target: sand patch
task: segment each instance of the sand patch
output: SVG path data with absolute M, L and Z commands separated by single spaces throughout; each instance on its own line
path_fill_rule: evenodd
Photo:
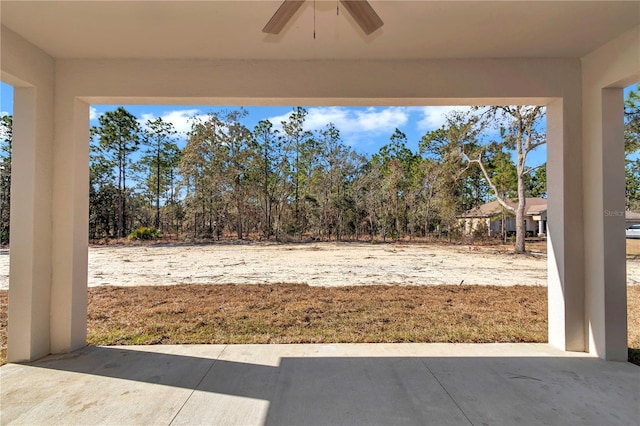
M 289 244 L 250 243 L 221 243 L 202 245 L 91 246 L 89 250 L 89 286 L 117 285 L 122 286 L 155 285 L 244 283 L 242 284 L 302 283 L 314 286 L 330 286 L 388 284 L 425 285 L 459 284 L 508 286 L 515 285 L 534 285 L 547 286 L 546 257 L 542 252 L 537 255 L 519 256 L 490 247 L 451 246 L 416 244 L 322 243 Z M 640 284 L 640 260 L 630 260 L 627 267 L 628 284 Z M 0 254 L 0 289 L 8 289 L 8 252 Z

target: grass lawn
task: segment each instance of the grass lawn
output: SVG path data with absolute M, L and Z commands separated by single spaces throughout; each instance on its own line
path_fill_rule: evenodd
M 640 239 L 627 239 L 626 242 L 626 248 L 627 260 L 640 260 Z
M 546 287 L 427 286 L 371 286 L 327 288 L 288 284 L 273 285 L 189 285 L 154 287 L 101 287 L 89 289 L 88 322 L 88 343 L 92 345 L 230 343 L 424 342 L 545 342 L 547 338 L 547 316 Z M 628 304 L 630 360 L 640 366 L 640 286 L 628 287 Z M 0 363 L 6 361 L 7 291 L 0 291 Z
M 90 295 L 89 334 L 88 341 L 92 344 L 215 343 L 296 343 L 363 342 L 545 342 L 547 311 L 543 288 L 527 287 L 499 288 L 495 287 L 459 286 L 420 287 L 408 286 L 316 287 L 282 284 L 278 285 L 187 285 L 170 287 L 99 288 Z

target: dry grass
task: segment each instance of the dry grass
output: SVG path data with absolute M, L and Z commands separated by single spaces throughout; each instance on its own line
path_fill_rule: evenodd
M 546 289 L 541 287 L 436 286 L 432 287 L 376 286 L 324 288 L 299 285 L 280 284 L 276 285 L 190 285 L 159 287 L 106 287 L 89 289 L 88 324 L 88 343 L 94 345 L 208 343 L 300 343 L 355 342 L 545 342 L 547 338 Z M 629 355 L 630 361 L 640 365 L 640 286 L 628 287 Z M 0 365 L 6 362 L 7 291 L 0 291 Z
M 640 239 L 627 239 L 626 242 L 626 249 L 627 259 L 630 260 L 640 260 Z
M 8 291 L 4 290 L 0 290 L 0 365 L 4 365 L 6 363 L 7 349 L 7 335 L 8 313 Z
M 629 361 L 640 366 L 640 286 L 627 286 L 627 308 L 628 330 Z
M 498 288 L 494 287 L 448 286 L 429 287 L 385 286 L 343 287 L 330 288 L 280 284 L 276 285 L 186 285 L 169 287 L 95 288 L 89 295 L 89 343 L 96 344 L 260 343 L 392 342 L 540 342 L 546 340 L 546 299 L 543 288 L 529 287 Z

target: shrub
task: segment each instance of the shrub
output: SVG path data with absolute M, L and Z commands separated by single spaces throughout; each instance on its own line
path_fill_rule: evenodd
M 488 238 L 489 228 L 486 222 L 484 221 L 480 221 L 476 226 L 472 234 L 473 240 L 485 240 Z
M 153 227 L 138 227 L 131 232 L 128 237 L 129 240 L 154 240 L 160 237 L 160 231 Z

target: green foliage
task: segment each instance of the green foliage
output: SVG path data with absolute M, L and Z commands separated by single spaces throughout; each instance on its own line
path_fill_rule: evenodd
M 194 236 L 204 230 L 210 234 L 214 232 L 218 235 L 222 233 L 221 224 L 225 223 L 237 233 L 237 238 L 242 240 L 251 175 L 250 170 L 256 155 L 253 134 L 239 121 L 248 113 L 243 109 L 222 114 L 210 114 L 206 120 L 196 120 L 193 124 L 180 166 L 180 172 L 184 178 L 183 184 L 187 191 L 186 204 L 194 209 L 201 209 L 200 224 L 194 223 Z
M 161 227 L 161 199 L 164 198 L 165 204 L 172 203 L 175 197 L 176 180 L 175 175 L 180 160 L 181 152 L 173 138 L 176 132 L 172 124 L 158 118 L 154 120 L 148 120 L 143 131 L 143 142 L 147 148 L 140 162 L 145 174 L 144 181 L 146 191 L 156 204 L 154 225 L 157 229 Z
M 473 109 L 474 113 L 469 116 L 459 115 L 450 117 L 448 121 L 456 128 L 462 128 L 464 131 L 460 146 L 461 155 L 467 165 L 477 166 L 481 171 L 494 196 L 508 211 L 516 216 L 516 238 L 515 251 L 521 253 L 525 251 L 525 236 L 524 215 L 527 194 L 526 183 L 532 170 L 527 163 L 528 154 L 546 143 L 545 134 L 538 126 L 545 113 L 544 108 L 539 106 L 495 106 L 483 109 L 479 107 Z M 498 127 L 500 131 L 500 140 L 482 144 L 476 142 L 488 126 Z M 506 207 L 509 199 L 517 199 L 517 207 Z M 511 155 L 514 155 L 515 165 L 511 162 Z
M 284 134 L 284 149 L 287 154 L 290 168 L 289 178 L 292 184 L 294 207 L 294 224 L 293 226 L 300 239 L 305 231 L 307 226 L 307 213 L 304 206 L 300 202 L 304 197 L 308 189 L 308 178 L 310 177 L 313 162 L 316 152 L 316 142 L 311 131 L 305 130 L 304 125 L 308 111 L 301 107 L 296 107 L 288 120 L 281 122 Z
M 625 170 L 625 177 L 626 185 L 625 189 L 626 203 L 626 209 L 633 211 L 640 211 L 640 159 L 628 160 Z
M 640 149 L 640 85 L 637 85 L 635 89 L 630 91 L 625 102 L 625 128 L 624 132 L 625 138 L 625 150 L 626 156 L 625 179 L 626 183 L 625 190 L 625 194 L 626 208 L 633 211 L 640 211 L 640 159 L 637 154 Z
M 526 176 L 525 182 L 527 194 L 528 197 L 547 198 L 547 182 L 546 163 L 537 168 L 531 173 Z
M 457 215 L 487 200 L 490 188 L 480 168 L 468 166 L 461 154 L 483 157 L 500 193 L 510 196 L 515 192 L 518 171 L 507 148 L 515 143 L 512 138 L 503 143 L 489 141 L 482 135 L 487 123 L 479 113 L 454 112 L 447 126 L 428 133 L 421 139 L 418 153 L 408 149 L 409 141 L 401 129 L 395 129 L 387 144 L 369 159 L 360 155 L 342 141 L 340 130 L 331 123 L 313 132 L 306 130 L 307 110 L 298 106 L 282 124 L 282 130 L 276 130 L 270 121 L 261 121 L 251 132 L 241 123 L 248 113 L 242 109 L 195 118 L 184 149 L 178 148 L 173 127 L 161 119 L 149 120 L 141 130 L 135 118 L 122 107 L 100 117 L 100 125 L 92 130 L 90 176 L 90 234 L 92 238 L 116 237 L 131 229 L 136 239 L 140 226 L 154 224 L 154 228 L 192 238 L 220 238 L 234 232 L 240 238 L 292 238 L 335 239 L 367 237 L 371 240 L 454 235 L 457 231 Z M 532 191 L 545 183 L 532 170 L 527 185 Z M 508 138 L 513 128 L 504 122 L 503 135 Z
M 511 157 L 511 153 L 507 149 L 506 145 L 494 141 L 487 145 L 485 153 L 485 160 L 487 164 L 488 173 L 493 183 L 498 191 L 498 196 L 508 199 L 517 199 L 518 195 L 518 171 Z
M 466 166 L 462 154 L 463 148 L 471 152 L 479 152 L 480 146 L 477 139 L 483 125 L 476 116 L 454 111 L 449 117 L 447 124 L 440 129 L 425 134 L 420 141 L 420 151 L 430 162 L 427 166 L 426 183 L 427 206 L 426 211 L 427 233 L 433 229 L 451 235 L 458 215 L 484 202 L 487 198 L 488 188 L 481 171 L 477 168 Z
M 261 120 L 254 129 L 251 144 L 255 152 L 253 159 L 253 167 L 249 169 L 248 179 L 253 187 L 257 189 L 261 213 L 261 219 L 260 230 L 264 238 L 268 239 L 274 234 L 278 239 L 281 229 L 281 224 L 276 214 L 277 211 L 282 211 L 284 202 L 284 196 L 287 192 L 288 188 L 287 178 L 289 166 L 282 141 L 278 130 L 273 130 L 273 124 L 267 120 Z
M 142 226 L 135 229 L 128 235 L 128 240 L 156 240 L 161 236 L 161 232 L 157 228 L 151 227 L 146 227 Z
M 625 101 L 625 107 L 624 111 L 625 119 L 625 128 L 624 132 L 625 138 L 625 151 L 628 156 L 640 150 L 640 84 L 638 84 L 635 89 L 630 91 Z
M 93 175 L 91 184 L 95 193 L 100 192 L 104 184 L 116 187 L 115 208 L 116 213 L 115 230 L 116 237 L 125 237 L 127 225 L 127 200 L 130 196 L 127 185 L 127 178 L 131 170 L 131 158 L 133 153 L 137 151 L 140 143 L 140 128 L 136 118 L 123 107 L 119 107 L 114 111 L 109 111 L 99 117 L 99 126 L 91 128 L 91 156 L 90 160 Z M 109 223 L 102 223 L 101 225 L 109 229 Z M 117 172 L 117 179 L 113 177 L 114 172 Z
M 10 224 L 11 178 L 12 136 L 12 129 L 13 117 L 9 115 L 0 116 L 0 244 L 9 244 Z

